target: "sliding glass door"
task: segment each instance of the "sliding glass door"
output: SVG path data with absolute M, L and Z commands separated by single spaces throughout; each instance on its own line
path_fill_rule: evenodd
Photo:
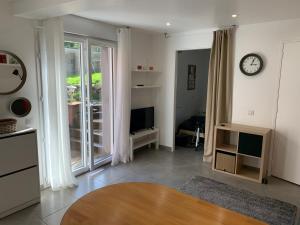
M 66 82 L 68 97 L 68 109 L 72 166 L 74 173 L 77 174 L 93 169 L 111 160 L 112 138 L 112 91 L 113 69 L 113 44 L 93 40 L 70 36 L 65 36 L 65 43 Z
M 111 138 L 112 126 L 112 85 L 113 63 L 113 46 L 109 45 L 109 44 L 94 40 L 89 40 L 88 50 L 89 48 L 89 85 L 90 85 L 88 94 L 89 98 L 89 110 L 90 132 L 89 134 L 91 154 L 90 161 L 91 169 L 103 164 L 110 160 L 112 144 Z
M 85 69 L 84 48 L 84 41 L 78 38 L 72 37 L 66 37 L 64 45 L 65 51 L 66 88 L 67 88 L 68 104 L 68 117 L 70 138 L 71 156 L 72 169 L 78 173 L 84 172 L 88 170 L 88 151 L 86 143 L 87 143 L 87 137 L 85 134 L 87 129 L 86 118 L 86 85 L 84 77 L 85 75 Z

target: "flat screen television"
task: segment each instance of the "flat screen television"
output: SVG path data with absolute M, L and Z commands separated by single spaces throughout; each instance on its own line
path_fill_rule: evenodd
M 133 109 L 131 110 L 130 129 L 130 133 L 134 133 L 140 130 L 154 128 L 154 107 L 148 107 L 146 108 Z

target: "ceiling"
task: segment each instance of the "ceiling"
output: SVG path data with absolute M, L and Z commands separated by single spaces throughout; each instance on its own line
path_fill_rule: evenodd
M 117 24 L 164 32 L 180 32 L 207 28 L 222 27 L 232 25 L 250 24 L 278 20 L 282 20 L 300 18 L 300 0 L 100 0 L 89 0 L 89 3 L 84 10 L 75 13 L 75 15 L 91 19 Z M 232 18 L 232 14 L 238 14 L 237 18 Z M 167 27 L 165 22 L 170 22 L 171 26 Z
M 34 19 L 42 19 L 70 14 L 74 14 L 82 17 L 114 24 L 134 27 L 162 32 L 180 32 L 211 28 L 258 23 L 272 21 L 300 18 L 300 0 L 50 0 L 6 0 L 12 2 L 14 15 Z M 237 14 L 238 18 L 232 18 L 232 14 Z M 165 22 L 170 22 L 171 26 L 167 27 Z

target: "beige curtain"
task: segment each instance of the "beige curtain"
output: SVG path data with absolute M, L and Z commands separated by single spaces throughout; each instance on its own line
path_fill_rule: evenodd
M 209 70 L 208 81 L 207 94 L 206 117 L 205 135 L 204 152 L 203 161 L 208 162 L 212 161 L 213 152 L 214 134 L 214 128 L 216 124 L 227 122 L 231 122 L 232 112 L 232 102 L 233 64 L 233 40 L 234 28 L 226 30 L 219 30 L 214 32 L 214 38 L 213 45 L 211 51 Z

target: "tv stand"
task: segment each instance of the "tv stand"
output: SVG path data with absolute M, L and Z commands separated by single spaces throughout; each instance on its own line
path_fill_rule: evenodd
M 147 145 L 149 146 L 153 143 L 155 143 L 155 148 L 158 149 L 159 147 L 159 130 L 158 128 L 154 128 L 152 129 L 144 130 L 136 132 L 135 133 L 130 135 L 130 160 L 133 160 L 133 154 L 134 150 Z

